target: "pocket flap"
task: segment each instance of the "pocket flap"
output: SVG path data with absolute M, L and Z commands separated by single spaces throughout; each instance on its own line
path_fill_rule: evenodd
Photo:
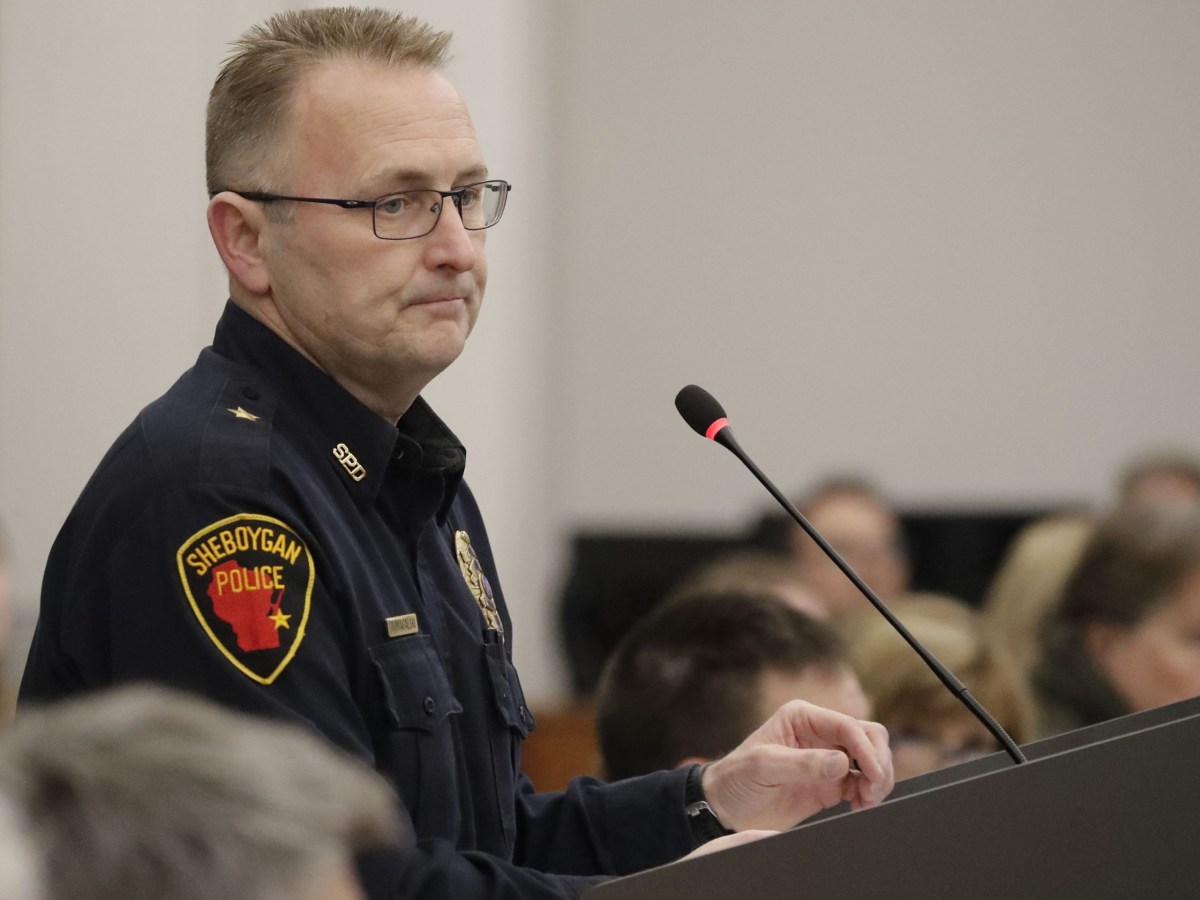
M 371 648 L 370 656 L 384 693 L 391 723 L 394 727 L 432 732 L 450 715 L 462 712 L 462 706 L 454 695 L 430 635 L 414 634 Z

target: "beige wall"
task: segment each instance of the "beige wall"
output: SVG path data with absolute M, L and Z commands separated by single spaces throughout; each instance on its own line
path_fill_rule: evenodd
M 493 169 L 516 184 L 506 223 L 490 236 L 492 275 L 485 310 L 467 353 L 428 393 L 469 446 L 469 476 L 489 519 L 507 593 L 519 623 L 518 661 L 533 699 L 552 697 L 561 683 L 549 608 L 569 530 L 579 524 L 736 528 L 761 502 L 753 481 L 678 423 L 670 400 L 690 380 L 709 386 L 728 407 L 743 442 L 786 488 L 834 467 L 864 467 L 907 503 L 1004 504 L 1104 498 L 1115 466 L 1136 449 L 1160 440 L 1200 447 L 1200 416 L 1193 414 L 1200 277 L 1200 106 L 1200 4 L 1159 0 L 1067 0 L 699 3 L 680 0 L 425 0 L 403 6 L 457 32 L 455 76 L 468 98 Z M 209 338 L 225 289 L 203 222 L 202 133 L 204 99 L 227 39 L 283 3 L 221 0 L 95 4 L 55 0 L 0 0 L 0 512 L 9 530 L 16 595 L 28 611 L 55 531 L 105 448 L 140 406 L 164 390 Z
M 1115 466 L 1147 442 L 1172 441 L 1200 448 L 1200 414 L 1193 408 L 1200 346 L 1200 103 L 1200 3 L 1094 0 L 692 3 L 681 0 L 569 3 L 556 25 L 560 186 L 569 187 L 555 233 L 556 408 L 567 413 L 555 435 L 560 483 L 555 510 L 591 522 L 685 522 L 746 513 L 760 497 L 753 479 L 678 423 L 671 402 L 677 388 L 694 380 L 724 402 L 744 445 L 789 490 L 836 466 L 865 468 L 910 504 L 1005 504 L 1105 497 Z M 619 420 L 625 424 L 619 437 L 595 426 Z

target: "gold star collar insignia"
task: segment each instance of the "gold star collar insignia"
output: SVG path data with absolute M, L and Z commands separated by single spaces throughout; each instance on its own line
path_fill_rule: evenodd
M 239 406 L 236 408 L 228 408 L 227 411 L 233 414 L 236 418 L 251 421 L 258 421 L 260 417 L 249 412 Z

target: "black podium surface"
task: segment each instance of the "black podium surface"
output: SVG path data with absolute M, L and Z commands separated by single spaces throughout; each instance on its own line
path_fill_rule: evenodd
M 1190 898 L 1200 894 L 1200 700 L 1194 699 L 1025 746 L 1030 762 L 1016 767 L 1002 753 L 902 782 L 887 802 L 873 809 L 829 815 L 772 838 L 610 882 L 586 893 L 586 900 L 693 900 L 772 900 L 776 898 Z

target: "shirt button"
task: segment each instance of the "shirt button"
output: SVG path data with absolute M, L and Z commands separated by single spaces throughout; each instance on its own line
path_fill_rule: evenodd
M 433 698 L 427 696 L 423 702 L 423 708 L 427 715 L 432 716 L 436 713 L 436 704 Z
M 242 393 L 244 397 L 250 400 L 257 400 L 260 398 L 260 394 L 257 388 L 253 386 L 247 386 L 243 388 Z

